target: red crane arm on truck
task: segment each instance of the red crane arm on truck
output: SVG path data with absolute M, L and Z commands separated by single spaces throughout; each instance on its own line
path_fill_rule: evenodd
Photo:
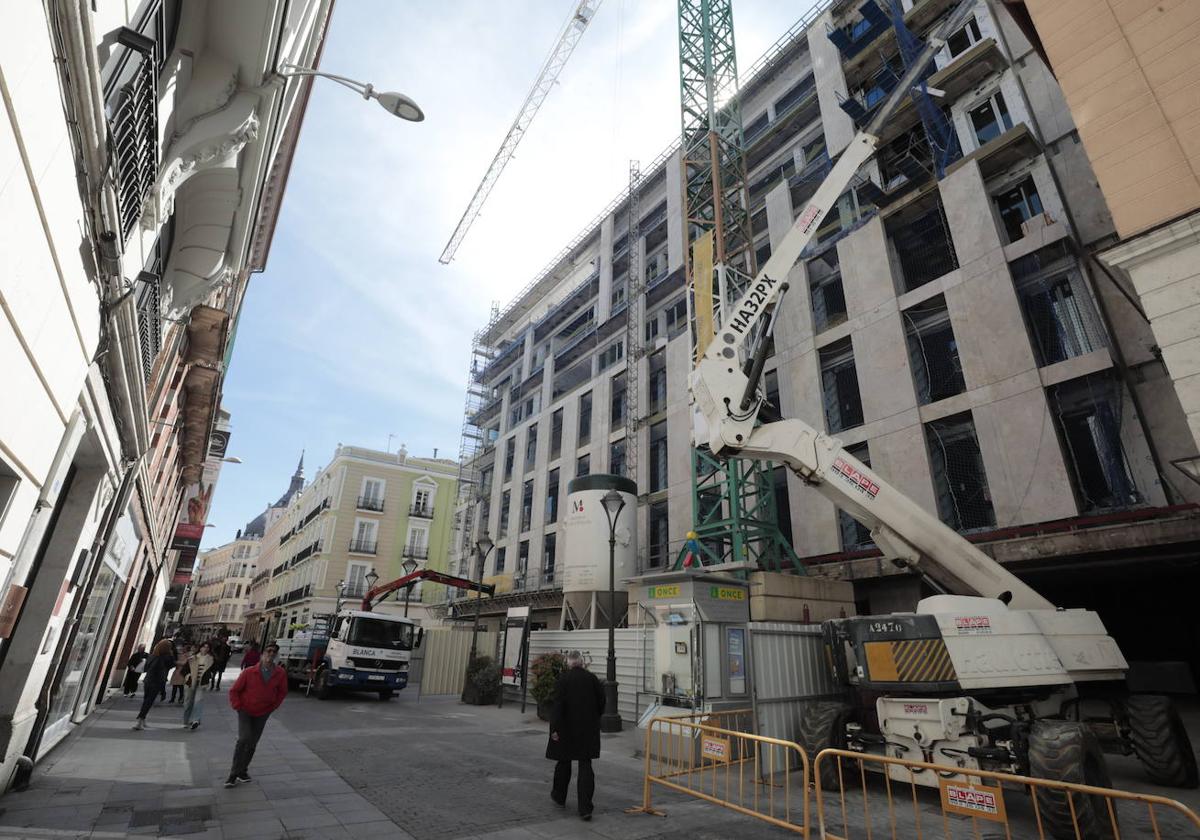
M 477 591 L 481 594 L 493 595 L 495 590 L 494 585 L 482 583 L 432 570 L 422 569 L 375 587 L 366 593 L 362 602 L 362 610 L 368 612 L 385 597 L 392 592 L 425 580 L 457 588 Z

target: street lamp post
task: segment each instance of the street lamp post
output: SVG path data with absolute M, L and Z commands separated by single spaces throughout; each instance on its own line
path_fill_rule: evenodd
M 416 569 L 418 565 L 416 561 L 410 557 L 403 561 L 401 565 L 405 575 L 411 575 Z M 412 584 L 410 581 L 405 588 L 405 600 L 404 617 L 408 617 Z
M 476 542 L 475 550 L 478 557 L 478 570 L 477 581 L 480 587 L 476 592 L 476 599 L 471 642 L 468 660 L 468 672 L 477 655 L 477 637 L 479 624 L 482 594 L 481 589 L 484 566 L 488 555 L 494 547 L 494 543 L 488 534 L 484 533 Z M 465 699 L 466 687 L 466 681 L 464 680 L 463 694 Z
M 618 700 L 618 684 L 616 678 L 615 633 L 616 618 L 615 611 L 615 533 L 619 516 L 626 504 L 623 496 L 615 490 L 610 490 L 601 500 L 608 520 L 609 528 L 609 625 L 606 678 L 604 685 L 605 697 L 605 709 L 600 719 L 601 732 L 618 732 L 622 730 L 622 720 L 617 706 Z
M 277 73 L 282 77 L 307 76 L 326 78 L 354 91 L 367 100 L 374 99 L 387 111 L 395 116 L 408 121 L 419 122 L 424 120 L 424 114 L 420 107 L 408 96 L 395 92 L 380 92 L 375 90 L 372 84 L 361 82 L 342 76 L 284 63 L 278 68 Z
M 367 595 L 374 589 L 379 578 L 379 576 L 373 567 L 365 576 L 367 587 Z M 366 597 L 364 594 L 364 601 Z

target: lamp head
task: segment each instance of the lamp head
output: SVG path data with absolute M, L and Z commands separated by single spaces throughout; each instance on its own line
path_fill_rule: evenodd
M 420 122 L 424 120 L 425 116 L 421 108 L 410 98 L 403 94 L 395 92 L 383 92 L 371 94 L 384 109 L 395 116 L 407 121 Z
M 370 589 L 374 589 L 379 577 L 373 567 L 365 576 L 367 582 Z
M 403 570 L 406 575 L 410 575 L 417 569 L 418 564 L 413 558 L 406 558 L 401 565 Z
M 476 546 L 481 556 L 486 556 L 494 546 L 494 542 L 486 532 L 477 541 Z
M 617 518 L 626 504 L 624 497 L 620 493 L 615 490 L 611 490 L 601 498 L 601 503 L 604 508 L 611 527 L 615 524 Z

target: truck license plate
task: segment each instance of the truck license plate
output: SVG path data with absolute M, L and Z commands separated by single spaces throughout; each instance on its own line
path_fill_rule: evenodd
M 385 678 L 381 675 L 369 675 L 368 678 L 370 680 L 382 680 Z

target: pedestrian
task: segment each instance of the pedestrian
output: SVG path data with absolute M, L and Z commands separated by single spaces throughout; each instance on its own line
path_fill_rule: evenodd
M 183 715 L 184 726 L 194 730 L 200 725 L 203 700 L 203 695 L 199 690 L 205 673 L 213 666 L 213 658 L 211 654 L 211 645 L 207 642 L 202 642 L 196 653 L 190 656 L 185 667 L 185 676 L 184 680 L 185 692 Z
M 599 679 L 584 667 L 583 658 L 579 651 L 573 650 L 567 654 L 567 667 L 557 679 L 546 758 L 556 761 L 551 798 L 559 807 L 565 807 L 572 770 L 572 761 L 578 761 L 577 802 L 579 816 L 586 821 L 592 818 L 595 781 L 591 761 L 600 756 L 600 718 L 605 706 L 604 692 Z
M 171 643 L 169 639 L 163 639 L 156 644 L 145 664 L 145 678 L 143 682 L 143 700 L 142 705 L 133 727 L 134 730 L 144 730 L 146 717 L 157 696 L 165 696 L 165 686 L 167 682 L 167 676 L 173 661 L 171 653 Z
M 212 643 L 212 653 L 214 660 L 210 685 L 210 690 L 219 690 L 223 674 L 230 655 L 230 648 L 226 640 L 227 634 L 221 634 Z
M 123 697 L 133 697 L 136 693 L 137 686 L 143 672 L 148 655 L 145 650 L 145 644 L 138 644 L 136 649 L 127 662 L 127 668 L 122 687 Z
M 190 645 L 183 644 L 179 647 L 175 662 L 175 666 L 170 678 L 171 692 L 170 703 L 183 703 L 185 694 L 185 678 L 188 661 L 192 653 Z
M 286 696 L 288 687 L 286 671 L 274 663 L 279 646 L 270 643 L 262 652 L 260 661 L 255 668 L 242 670 L 229 692 L 230 705 L 238 713 L 238 738 L 235 748 L 230 774 L 223 785 L 228 788 L 240 783 L 252 781 L 247 771 L 256 747 L 271 713 L 280 706 Z
M 241 663 L 241 669 L 244 670 L 259 664 L 260 658 L 259 648 L 257 642 L 251 642 L 243 656 Z

